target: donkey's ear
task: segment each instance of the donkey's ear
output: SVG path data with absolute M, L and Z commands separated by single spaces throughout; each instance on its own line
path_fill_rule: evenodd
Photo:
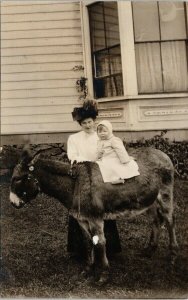
M 24 146 L 23 151 L 21 157 L 21 162 L 23 165 L 27 165 L 32 159 L 32 157 L 30 149 L 29 150 L 28 146 Z

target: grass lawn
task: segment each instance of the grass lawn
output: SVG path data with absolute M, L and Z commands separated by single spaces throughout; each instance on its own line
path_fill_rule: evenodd
M 188 181 L 176 179 L 174 195 L 175 201 L 175 211 L 177 222 L 177 237 L 180 247 L 179 255 L 174 268 L 170 268 L 168 261 L 168 236 L 165 228 L 162 228 L 161 233 L 159 247 L 152 258 L 146 258 L 142 255 L 142 251 L 149 237 L 151 220 L 145 214 L 130 221 L 122 220 L 117 221 L 122 243 L 122 253 L 111 259 L 111 278 L 107 285 L 100 287 L 96 286 L 92 281 L 81 276 L 83 265 L 68 257 L 66 249 L 67 235 L 67 212 L 58 201 L 41 194 L 26 207 L 18 210 L 12 207 L 9 202 L 9 182 L 1 183 L 1 253 L 2 259 L 1 282 L 1 297 L 26 297 L 97 298 L 188 298 L 188 237 L 186 237 L 188 221 Z

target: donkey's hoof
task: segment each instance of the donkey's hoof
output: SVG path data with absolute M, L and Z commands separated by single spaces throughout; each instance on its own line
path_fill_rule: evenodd
M 102 286 L 108 283 L 109 279 L 109 273 L 105 272 L 105 273 L 100 274 L 99 278 L 96 283 L 98 286 Z
M 171 265 L 174 266 L 178 257 L 179 252 L 179 248 L 178 245 L 170 249 L 170 255 L 169 260 Z
M 86 277 L 84 278 L 90 277 L 94 275 L 94 267 L 93 266 L 89 266 L 87 267 L 81 272 L 81 276 Z
M 157 249 L 157 245 L 149 245 L 145 247 L 142 252 L 143 257 L 151 258 L 155 253 Z
M 169 260 L 170 266 L 172 267 L 176 266 L 175 265 L 178 257 L 177 254 L 172 254 L 171 256 L 170 254 Z

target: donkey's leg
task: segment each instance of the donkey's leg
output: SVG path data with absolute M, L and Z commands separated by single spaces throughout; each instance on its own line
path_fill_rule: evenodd
M 166 218 L 166 225 L 168 230 L 169 236 L 170 245 L 171 257 L 173 261 L 174 256 L 177 256 L 178 250 L 178 245 L 176 237 L 175 228 L 175 218 L 173 214 L 171 216 L 167 215 Z
M 143 254 L 148 257 L 151 257 L 155 252 L 158 246 L 159 237 L 160 233 L 161 223 L 162 225 L 162 220 L 158 212 L 157 207 L 155 204 L 149 209 L 148 214 L 150 214 L 153 218 L 152 225 L 152 229 L 149 242 L 145 248 Z
M 173 212 L 173 196 L 172 191 L 171 189 L 168 193 L 164 192 L 166 193 L 160 192 L 157 198 L 157 199 L 160 206 L 159 211 L 165 222 L 169 235 L 169 243 L 171 258 L 171 262 L 174 263 L 174 260 L 177 255 L 178 247 L 175 230 L 175 220 Z
M 78 220 L 79 223 L 83 231 L 83 233 L 85 237 L 85 244 L 87 251 L 86 263 L 86 267 L 84 271 L 83 272 L 84 274 L 89 275 L 92 273 L 94 264 L 94 247 L 91 239 L 91 235 L 88 221 L 84 221 Z
M 108 280 L 109 276 L 109 263 L 106 254 L 106 241 L 104 233 L 104 221 L 100 219 L 96 220 L 92 220 L 90 223 L 90 228 L 92 235 L 92 239 L 95 249 L 95 261 L 100 270 L 100 275 L 99 280 L 98 282 L 102 284 L 103 283 L 104 283 Z

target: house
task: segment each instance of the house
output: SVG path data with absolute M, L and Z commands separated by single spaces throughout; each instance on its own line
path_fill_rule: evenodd
M 188 3 L 181 1 L 105 1 L 21 0 L 3 0 L 1 5 L 1 124 L 2 144 L 25 143 L 28 139 L 31 143 L 60 142 L 66 140 L 68 135 L 73 132 L 79 130 L 79 125 L 72 121 L 71 112 L 73 107 L 81 105 L 80 96 L 87 91 L 89 96 L 98 100 L 100 111 L 100 118 L 112 121 L 116 134 L 129 140 L 136 140 L 142 137 L 148 138 L 165 129 L 169 138 L 177 140 L 188 140 L 188 7 Z M 79 92 L 76 86 L 80 88 Z

